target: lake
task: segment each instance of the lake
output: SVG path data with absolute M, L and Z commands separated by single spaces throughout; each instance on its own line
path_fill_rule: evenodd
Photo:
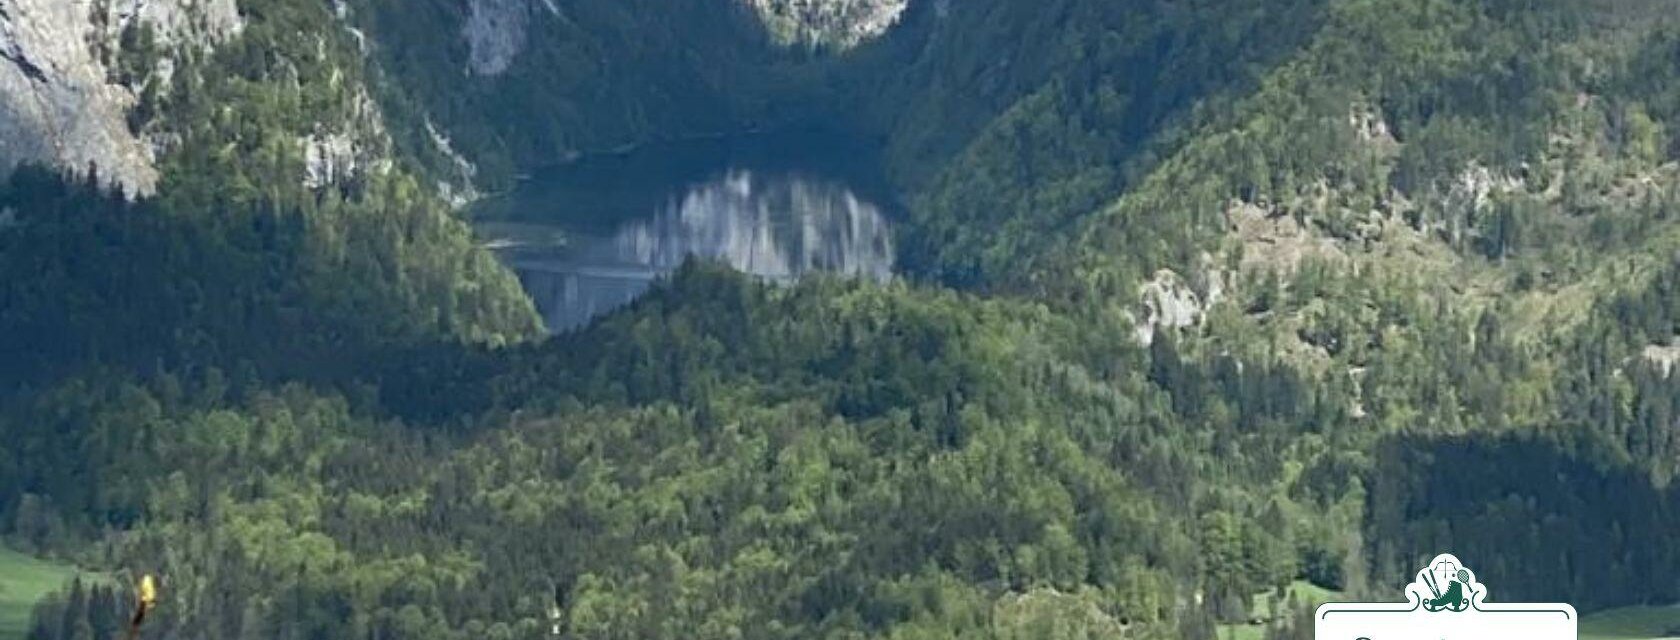
M 891 221 L 895 209 L 876 167 L 873 150 L 847 138 L 811 133 L 731 137 L 652 146 L 625 153 L 587 157 L 533 174 L 506 195 L 484 200 L 472 213 L 477 234 L 518 276 L 552 333 L 576 328 L 637 298 L 657 279 L 693 256 L 714 260 L 771 281 L 790 282 L 809 272 L 832 272 L 882 281 L 892 278 L 894 267 Z

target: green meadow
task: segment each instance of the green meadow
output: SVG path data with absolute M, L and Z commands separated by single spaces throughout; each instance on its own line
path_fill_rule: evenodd
M 1680 604 L 1660 607 L 1647 606 L 1627 607 L 1597 612 L 1583 617 L 1579 631 L 1579 639 L 1584 640 L 1640 640 L 1658 638 L 1680 638 Z
M 73 567 L 39 559 L 0 547 L 0 640 L 9 640 L 23 637 L 26 632 L 31 609 L 40 598 L 62 587 L 78 573 Z

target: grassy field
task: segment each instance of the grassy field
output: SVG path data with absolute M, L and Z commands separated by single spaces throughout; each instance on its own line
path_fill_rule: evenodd
M 24 636 L 32 607 L 41 597 L 65 585 L 77 572 L 73 567 L 47 562 L 0 547 L 0 640 L 14 640 Z
M 1680 638 L 1680 604 L 1663 607 L 1628 607 L 1597 612 L 1583 617 L 1578 635 L 1581 640 L 1641 640 L 1657 638 Z
M 1289 586 L 1288 593 L 1298 602 L 1315 608 L 1318 604 L 1335 600 L 1340 596 L 1339 592 L 1333 591 L 1305 581 L 1296 581 Z M 1266 625 L 1240 624 L 1219 625 L 1217 632 L 1219 640 L 1262 640 L 1265 636 Z M 1254 596 L 1249 610 L 1252 617 L 1263 620 L 1271 619 L 1278 604 L 1276 594 L 1268 592 Z

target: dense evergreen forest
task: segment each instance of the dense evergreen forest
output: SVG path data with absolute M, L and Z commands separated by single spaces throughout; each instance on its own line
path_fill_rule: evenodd
M 460 65 L 461 2 L 351 0 L 344 12 L 311 0 L 242 0 L 245 29 L 209 54 L 185 53 L 135 108 L 134 126 L 169 140 L 157 195 L 130 200 L 89 169 L 21 168 L 0 184 L 0 528 L 6 545 L 114 573 L 116 581 L 79 583 L 38 606 L 30 639 L 111 638 L 129 614 L 128 577 L 156 573 L 164 590 L 146 637 L 458 639 L 546 637 L 555 615 L 571 638 L 1212 638 L 1216 625 L 1259 618 L 1251 597 L 1302 582 L 1383 600 L 1434 552 L 1458 553 L 1503 600 L 1564 600 L 1586 610 L 1680 601 L 1680 241 L 1680 6 L 1669 0 L 917 1 L 889 35 L 843 52 L 777 48 L 747 15 L 700 0 L 572 3 L 531 27 L 530 49 L 499 77 L 436 73 Z M 453 161 L 427 144 L 434 125 L 482 169 L 480 188 L 573 153 L 784 124 L 819 124 L 884 145 L 891 182 L 904 198 L 902 277 L 887 284 L 819 276 L 780 286 L 693 261 L 630 306 L 577 331 L 546 338 L 517 281 L 480 247 L 439 186 Z M 378 166 L 326 184 L 310 182 L 300 144 L 326 124 L 348 128 Z M 1302 620 L 1279 612 L 1264 619 L 1271 637 L 1310 637 Z M 1191 322 L 1161 322 L 1161 290 L 1196 307 Z M 138 77 L 160 78 L 149 55 L 125 58 Z

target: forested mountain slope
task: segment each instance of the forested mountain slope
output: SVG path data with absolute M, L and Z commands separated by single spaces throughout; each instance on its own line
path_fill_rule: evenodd
M 210 365 L 296 372 L 324 370 L 377 343 L 454 337 L 495 344 L 536 334 L 536 319 L 513 278 L 473 244 L 466 225 L 392 153 L 381 114 L 369 95 L 353 34 L 337 27 L 332 12 L 312 2 L 278 2 L 243 8 L 238 35 L 206 51 L 193 43 L 155 41 L 151 22 L 134 18 L 112 54 L 130 84 L 145 87 L 128 115 L 130 129 L 158 143 L 156 196 L 135 202 L 106 191 L 107 182 L 134 184 L 93 164 L 68 166 L 81 174 L 67 182 L 40 168 L 22 168 L 0 188 L 5 232 L 0 238 L 5 273 L 0 381 L 33 386 L 92 365 L 139 371 Z
M 912 1 L 890 31 L 841 50 L 783 45 L 746 5 L 705 2 L 428 2 L 243 0 L 239 31 L 201 55 L 132 56 L 135 134 L 162 141 L 156 196 L 130 201 L 92 178 L 27 167 L 0 185 L 0 530 L 11 544 L 109 569 L 162 575 L 165 598 L 150 626 L 167 637 L 517 638 L 546 633 L 553 606 L 576 638 L 1211 637 L 1216 623 L 1248 620 L 1250 596 L 1301 581 L 1382 597 L 1421 557 L 1450 548 L 1511 599 L 1564 599 L 1584 611 L 1680 599 L 1676 474 L 1680 467 L 1680 234 L 1680 39 L 1674 2 L 1335 0 L 1292 2 Z M 635 304 L 582 330 L 539 341 L 529 303 L 445 202 L 467 185 L 489 188 L 572 153 L 783 124 L 820 125 L 881 142 L 903 201 L 905 278 L 884 284 L 820 277 L 774 286 L 708 264 L 690 264 Z M 117 628 L 126 600 L 101 585 L 44 602 L 32 636 L 46 639 Z M 1310 634 L 1282 615 L 1267 624 L 1279 636 Z

